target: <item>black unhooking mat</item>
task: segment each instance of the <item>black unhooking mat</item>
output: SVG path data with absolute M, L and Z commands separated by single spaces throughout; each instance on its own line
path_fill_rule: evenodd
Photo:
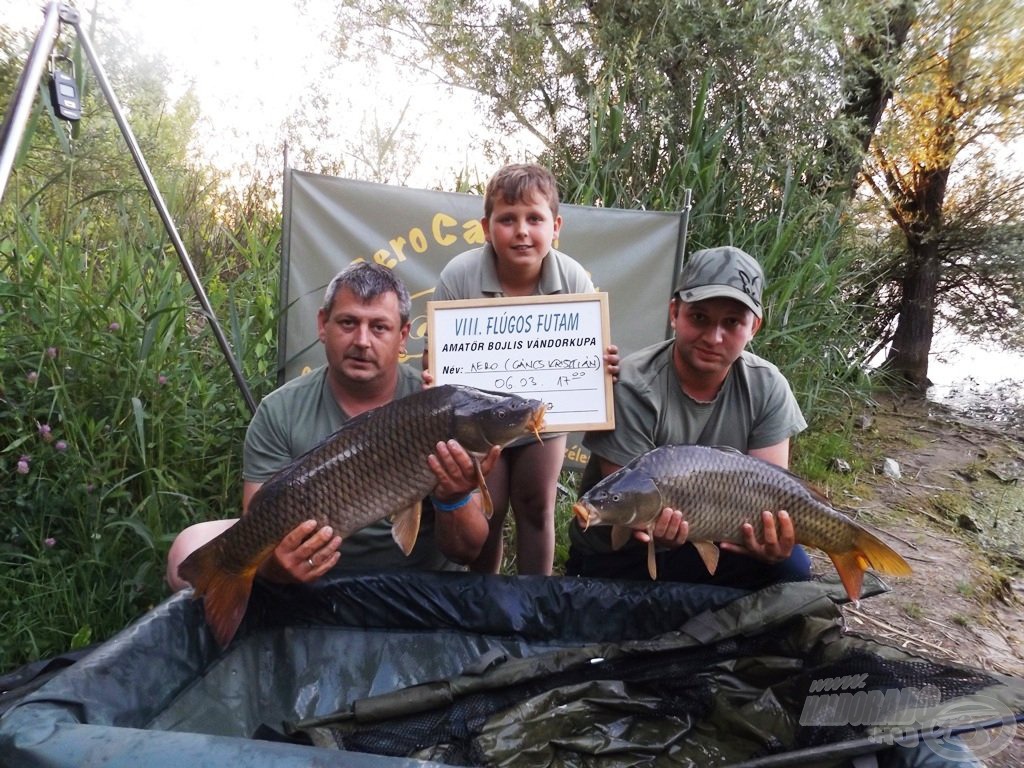
M 311 587 L 259 587 L 238 637 L 223 653 L 213 642 L 196 603 L 183 594 L 169 599 L 126 630 L 11 704 L 0 721 L 0 766 L 199 766 L 398 765 L 575 766 L 848 765 L 853 754 L 877 752 L 883 765 L 962 766 L 972 762 L 957 741 L 938 738 L 959 732 L 981 758 L 1004 747 L 1024 706 L 1024 681 L 959 665 L 935 663 L 844 631 L 837 602 L 846 599 L 842 587 L 830 581 L 780 585 L 754 593 L 712 587 L 580 579 L 396 572 L 334 576 Z M 881 749 L 898 740 L 905 748 Z

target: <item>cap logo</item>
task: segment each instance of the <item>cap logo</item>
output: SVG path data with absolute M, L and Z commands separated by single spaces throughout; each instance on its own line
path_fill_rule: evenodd
M 761 305 L 760 301 L 761 287 L 761 277 L 758 275 L 751 276 L 742 270 L 738 270 L 738 274 L 741 282 L 741 290 L 746 294 L 759 306 Z

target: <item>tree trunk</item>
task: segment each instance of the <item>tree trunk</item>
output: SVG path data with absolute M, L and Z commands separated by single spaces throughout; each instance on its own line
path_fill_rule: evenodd
M 935 308 L 937 288 L 940 276 L 940 267 L 935 242 L 911 244 L 912 261 L 902 282 L 903 293 L 898 320 L 893 339 L 884 367 L 914 389 L 924 392 L 931 383 L 928 378 L 928 364 L 934 329 Z
M 823 177 L 809 180 L 810 187 L 824 193 L 839 187 L 851 198 L 855 193 L 863 163 L 863 154 L 870 147 L 885 108 L 891 100 L 893 84 L 888 70 L 899 57 L 916 14 L 916 0 L 903 0 L 888 6 L 886 13 L 879 15 L 874 29 L 852 41 L 845 52 L 843 64 L 843 103 L 838 116 L 854 123 L 854 135 L 860 152 L 830 138 L 826 143 L 824 155 L 832 158 L 833 177 L 829 180 Z

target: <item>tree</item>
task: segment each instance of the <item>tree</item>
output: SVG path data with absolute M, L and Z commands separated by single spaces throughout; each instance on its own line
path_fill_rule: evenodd
M 831 4 L 822 9 L 810 4 L 759 0 L 725 3 L 709 0 L 681 4 L 660 0 L 555 0 L 551 2 L 498 4 L 477 0 L 347 0 L 337 24 L 338 48 L 352 55 L 386 52 L 414 67 L 430 69 L 451 86 L 474 90 L 497 133 L 525 129 L 544 143 L 547 158 L 559 169 L 585 166 L 598 140 L 607 159 L 614 159 L 623 203 L 644 199 L 648 189 L 657 186 L 692 143 L 691 115 L 700 103 L 702 121 L 721 144 L 725 170 L 741 179 L 749 201 L 767 202 L 771 183 L 781 183 L 790 168 L 813 168 L 817 175 L 830 176 L 834 170 L 820 168 L 823 144 L 847 130 L 844 121 L 837 120 L 840 60 L 832 27 L 863 11 L 863 0 Z
M 903 66 L 895 83 L 893 100 L 872 143 L 863 178 L 898 231 L 897 245 L 878 267 L 879 274 L 893 276 L 889 302 L 883 302 L 878 331 L 885 342 L 887 320 L 896 320 L 885 366 L 916 390 L 928 387 L 928 358 L 938 313 L 943 313 L 961 330 L 977 335 L 988 330 L 1005 342 L 1020 338 L 1022 320 L 1019 309 L 1024 293 L 1019 247 L 1024 221 L 1024 173 L 1018 168 L 997 167 L 990 155 L 1024 136 L 1024 7 L 1013 0 L 989 0 L 983 4 L 951 0 L 922 2 L 908 41 Z M 998 316 L 1000 323 L 979 329 L 974 321 L 990 323 Z
M 41 225 L 59 232 L 68 218 L 90 222 L 88 236 L 105 238 L 124 229 L 125 217 L 151 216 L 148 195 L 111 111 L 94 78 L 93 71 L 70 27 L 63 27 L 53 50 L 74 60 L 81 89 L 83 111 L 81 120 L 71 124 L 54 119 L 41 98 L 37 98 L 23 138 L 24 150 L 5 191 L 4 203 L 40 218 Z M 179 209 L 194 207 L 207 182 L 201 170 L 189 162 L 189 143 L 199 111 L 195 100 L 189 92 L 174 102 L 167 96 L 168 62 L 145 54 L 143 48 L 115 27 L 105 28 L 104 33 L 95 37 L 86 27 L 111 86 L 127 116 L 133 132 L 161 190 L 173 189 Z M 5 28 L 1 36 L 3 56 L 0 99 L 8 103 L 16 75 L 24 66 L 30 41 L 27 36 Z M 112 229 L 100 233 L 107 224 Z
M 850 127 L 847 135 L 833 132 L 826 138 L 823 155 L 831 161 L 822 164 L 822 169 L 832 172 L 832 177 L 809 178 L 808 185 L 826 195 L 835 190 L 852 195 L 856 188 L 864 158 L 893 93 L 894 67 L 900 62 L 902 50 L 915 15 L 916 0 L 883 1 L 863 4 L 866 12 L 849 15 L 840 10 L 840 19 L 833 24 L 842 65 L 840 84 L 841 102 L 838 118 Z

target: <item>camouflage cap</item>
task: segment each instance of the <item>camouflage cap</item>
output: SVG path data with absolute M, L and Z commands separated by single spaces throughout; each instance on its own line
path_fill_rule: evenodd
M 690 303 L 716 297 L 732 298 L 742 303 L 752 310 L 758 318 L 762 318 L 761 298 L 765 280 L 763 271 L 756 260 L 741 249 L 731 246 L 724 246 L 693 252 L 683 267 L 675 293 L 682 301 Z

